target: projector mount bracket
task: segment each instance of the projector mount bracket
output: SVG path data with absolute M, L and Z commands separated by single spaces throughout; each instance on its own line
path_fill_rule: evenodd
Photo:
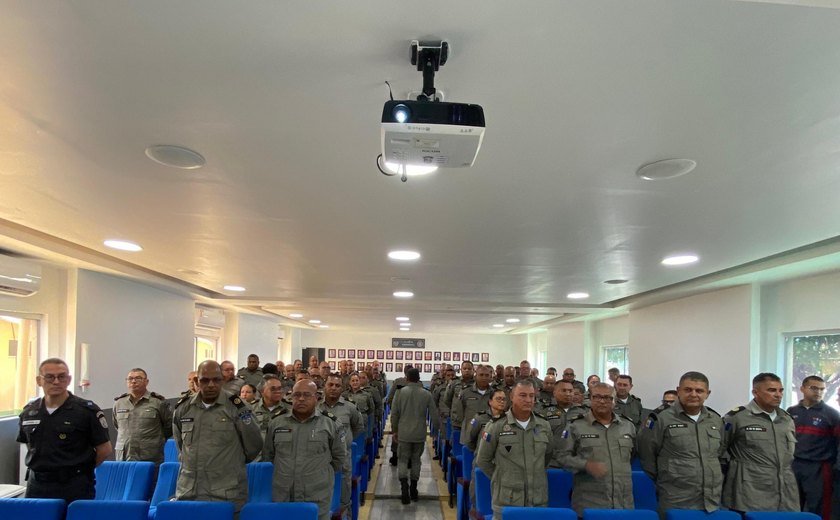
M 427 41 L 411 40 L 411 64 L 416 66 L 418 71 L 423 72 L 423 89 L 421 94 L 417 96 L 417 101 L 436 101 L 436 90 L 434 86 L 434 80 L 435 72 L 447 62 L 449 51 L 449 45 L 447 41 Z

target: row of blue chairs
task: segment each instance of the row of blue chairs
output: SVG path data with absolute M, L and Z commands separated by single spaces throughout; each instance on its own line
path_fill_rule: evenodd
M 123 462 L 105 461 L 96 470 L 96 494 L 95 501 L 148 501 L 148 519 L 155 519 L 158 506 L 174 497 L 180 466 L 179 462 L 166 462 L 160 465 L 153 491 L 151 485 L 154 475 L 154 464 L 150 462 Z M 269 462 L 254 462 L 246 465 L 248 484 L 248 503 L 272 503 L 273 464 Z M 331 507 L 332 516 L 339 518 L 342 516 L 340 496 L 342 473 L 336 472 Z
M 80 500 L 72 502 L 68 507 L 62 499 L 17 499 L 0 499 L 0 517 L 14 519 L 26 518 L 28 520 L 112 520 L 118 518 L 122 520 L 147 520 L 150 507 L 148 501 L 132 500 Z M 179 520 L 192 517 L 204 520 L 232 520 L 234 513 L 234 505 L 228 502 L 202 502 L 174 501 L 160 503 L 157 508 L 156 520 Z M 245 505 L 240 513 L 239 520 L 263 520 L 267 518 L 281 519 L 286 518 L 298 520 L 318 520 L 318 508 L 314 503 L 250 503 Z
M 666 512 L 665 520 L 820 520 L 819 516 L 811 513 L 793 512 L 746 512 L 743 517 L 737 512 L 720 510 L 710 513 L 698 510 L 685 510 L 673 509 Z M 573 510 L 566 508 L 544 508 L 506 507 L 502 509 L 503 520 L 578 520 L 577 514 Z M 585 509 L 582 520 L 659 520 L 659 516 L 656 512 L 644 510 Z

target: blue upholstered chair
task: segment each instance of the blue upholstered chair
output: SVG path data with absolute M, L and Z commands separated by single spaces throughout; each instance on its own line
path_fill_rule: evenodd
M 152 491 L 151 486 L 156 466 L 151 462 L 127 461 L 105 461 L 95 469 L 96 483 L 96 500 L 149 500 Z

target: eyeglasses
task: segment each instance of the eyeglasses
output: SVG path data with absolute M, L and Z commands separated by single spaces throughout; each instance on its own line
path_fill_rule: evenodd
M 141 376 L 135 376 L 133 377 L 126 377 L 126 382 L 141 382 L 145 380 L 145 377 Z
M 316 395 L 312 393 L 300 392 L 296 392 L 291 395 L 292 399 L 310 399 L 312 398 Z
M 205 378 L 201 378 L 197 381 L 201 384 L 204 385 L 210 384 L 212 382 L 216 384 L 220 384 L 222 382 L 222 378 L 220 377 L 211 378 L 203 377 Z
M 507 398 L 503 396 L 499 396 L 501 397 L 495 397 L 491 400 L 504 403 L 507 401 Z
M 597 400 L 606 402 L 613 401 L 613 396 L 609 395 L 591 395 L 591 399 L 594 401 Z
M 60 382 L 65 382 L 69 379 L 70 375 L 66 373 L 59 374 L 47 374 L 39 376 L 44 380 L 49 383 L 55 382 L 56 380 Z

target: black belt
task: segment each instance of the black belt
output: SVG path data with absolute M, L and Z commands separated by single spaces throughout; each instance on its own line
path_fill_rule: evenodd
M 31 471 L 30 474 L 38 483 L 43 483 L 66 482 L 76 477 L 83 476 L 89 478 L 93 478 L 93 471 L 86 468 L 66 468 L 53 471 Z

